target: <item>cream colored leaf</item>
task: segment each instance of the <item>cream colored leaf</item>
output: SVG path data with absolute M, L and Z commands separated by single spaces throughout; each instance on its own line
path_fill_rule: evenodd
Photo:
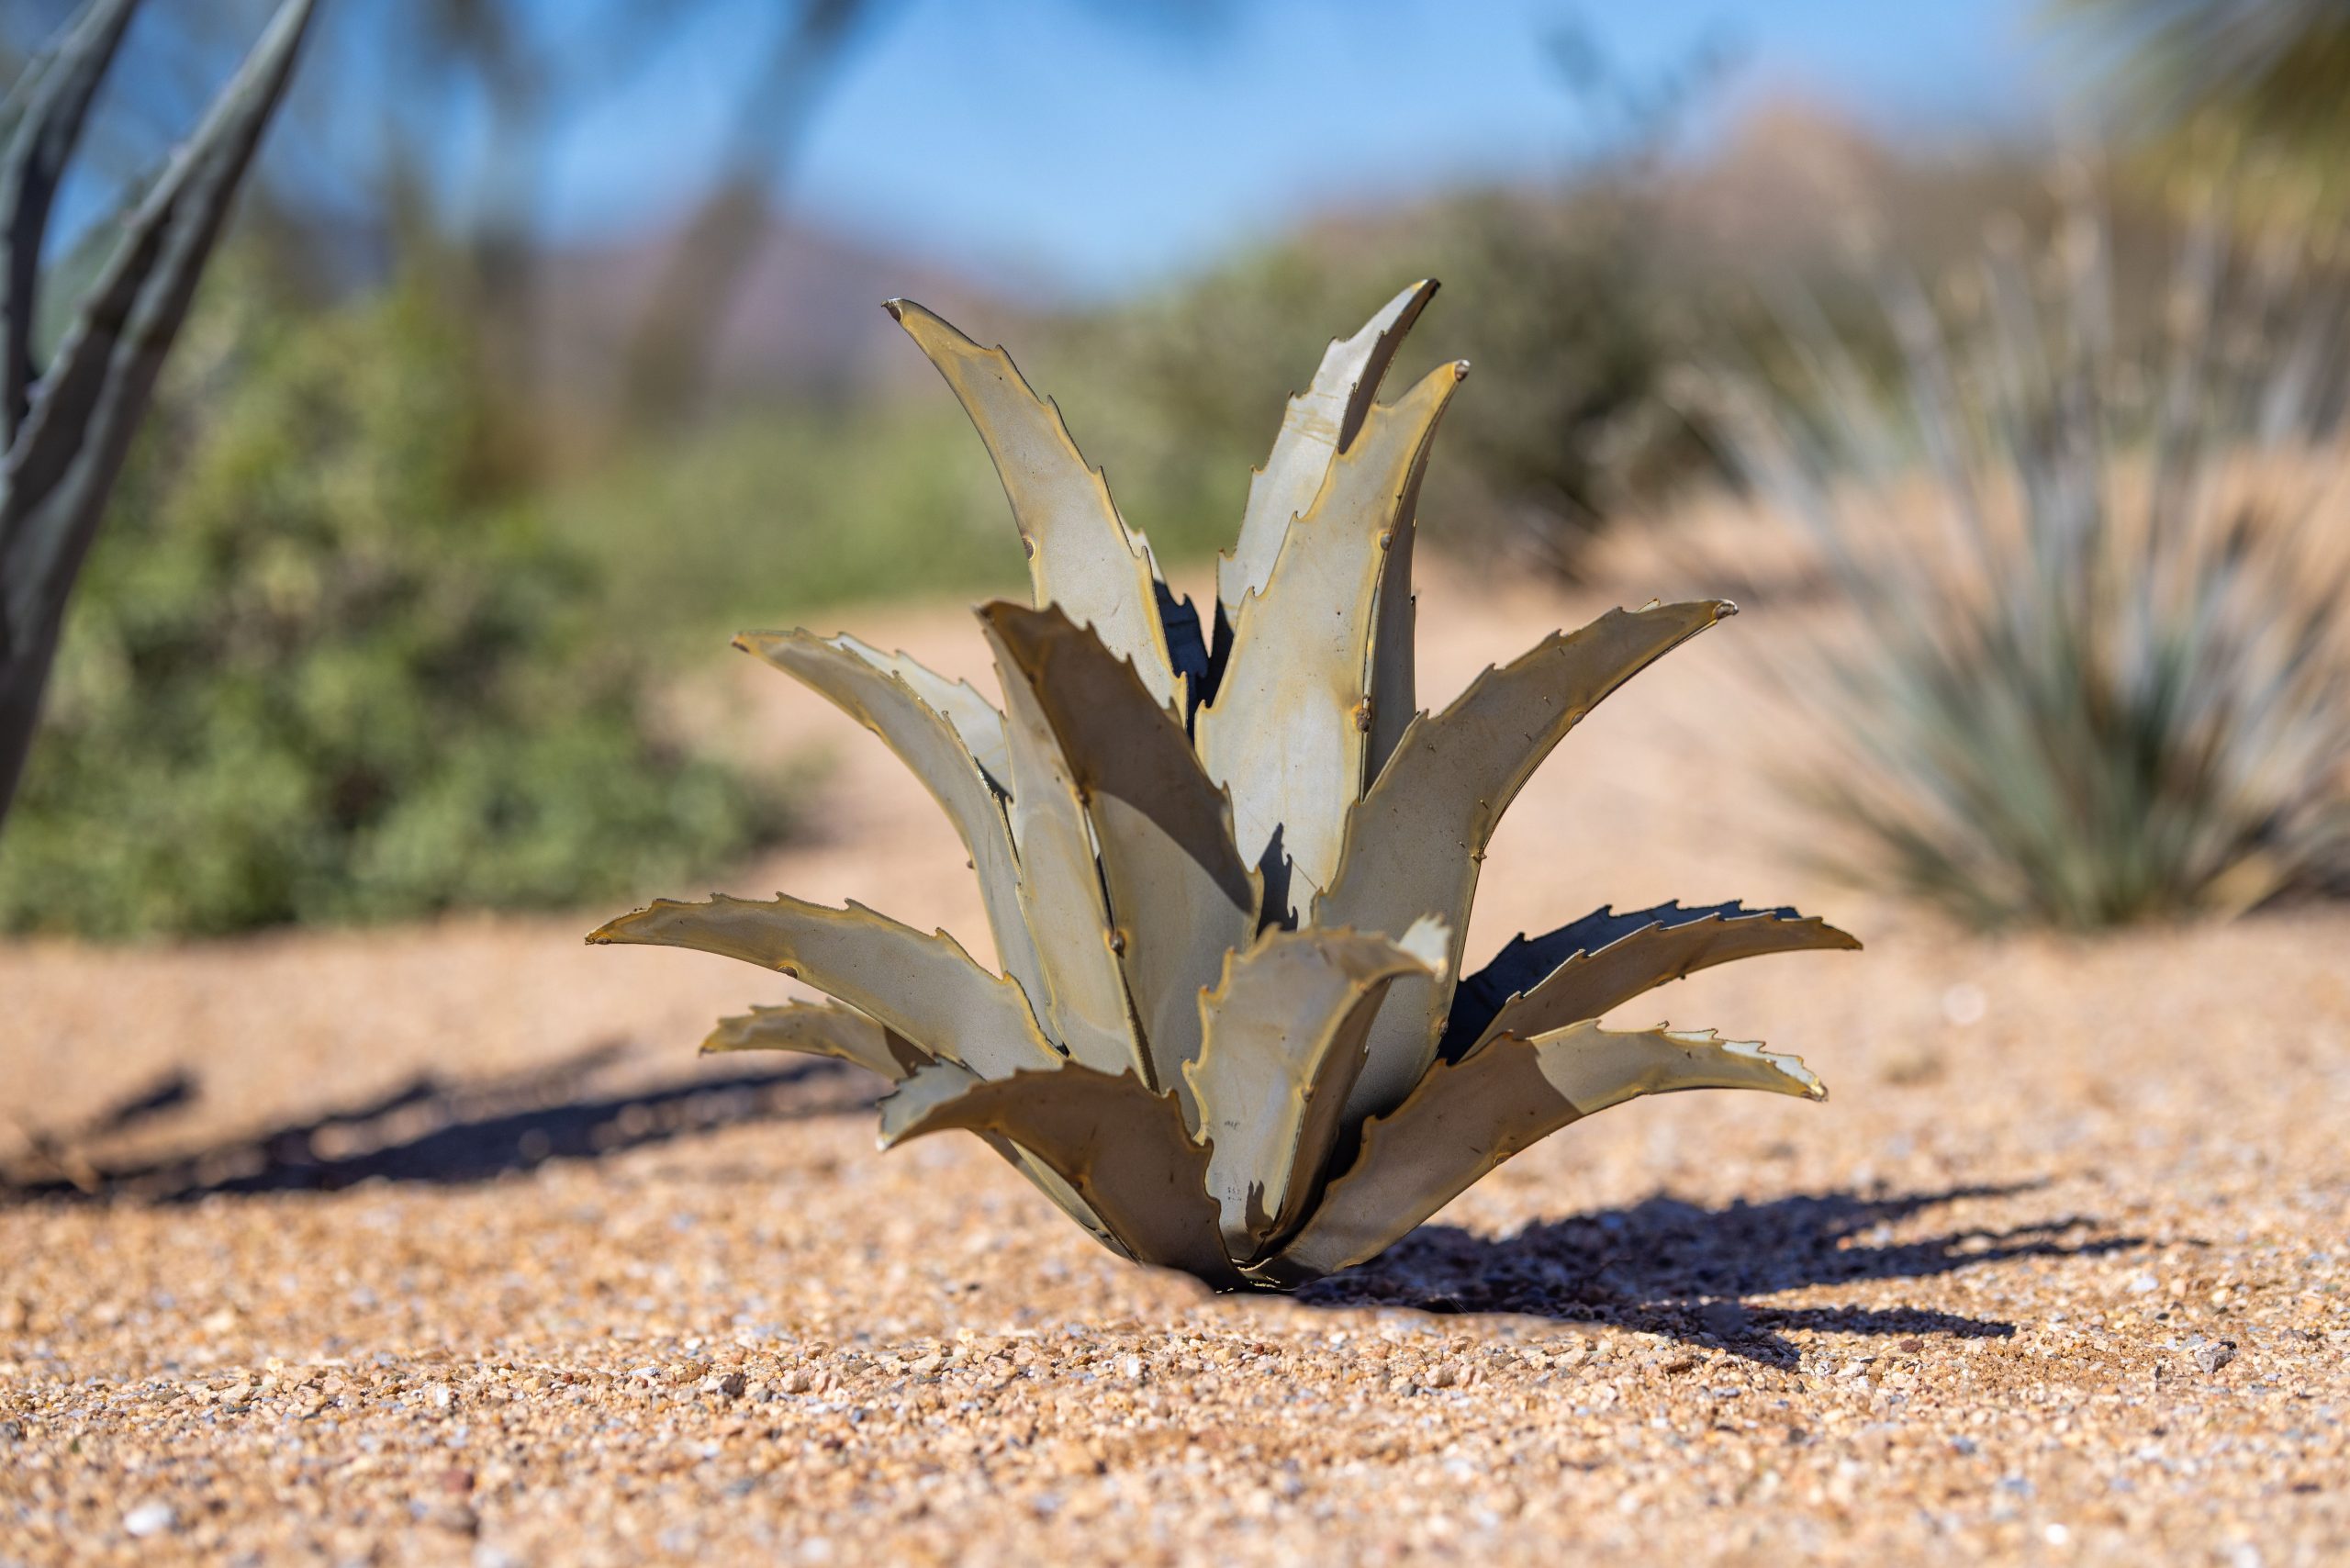
M 903 679 L 921 700 L 947 719 L 993 787 L 1008 794 L 1009 764 L 1002 713 L 967 680 L 950 680 L 901 651 L 884 653 L 845 633 L 827 641 Z
M 1397 750 L 1346 820 L 1344 850 L 1336 877 L 1312 908 L 1315 923 L 1395 935 L 1424 913 L 1436 913 L 1449 925 L 1452 944 L 1444 979 L 1398 980 L 1372 1027 L 1367 1060 L 1347 1107 L 1350 1124 L 1399 1104 L 1435 1058 L 1472 907 L 1481 861 L 1504 812 L 1538 766 L 1586 712 L 1650 663 L 1735 610 L 1725 601 L 1701 601 L 1628 612 L 1617 609 L 1572 633 L 1556 633 L 1506 666 L 1488 668 L 1442 713 L 1416 715 Z
M 1376 599 L 1401 508 L 1427 458 L 1434 429 L 1467 366 L 1439 366 L 1394 405 L 1373 405 L 1356 442 L 1336 458 L 1311 508 L 1291 526 L 1262 593 L 1249 596 L 1235 617 L 1232 648 L 1215 695 L 1194 717 L 1198 753 L 1209 775 L 1232 791 L 1237 843 L 1245 857 L 1257 860 L 1278 830 L 1296 874 L 1314 890 L 1329 886 L 1339 855 L 1346 814 L 1363 790 L 1370 720 L 1367 682 Z
M 1703 969 L 1755 956 L 1804 950 L 1858 949 L 1861 944 L 1847 933 L 1788 908 L 1748 911 L 1737 903 L 1690 909 L 1673 903 L 1620 915 L 1606 908 L 1540 938 L 1514 938 L 1484 969 L 1462 980 L 1452 1001 L 1440 1055 L 1456 1060 L 1502 1035 L 1534 1037 L 1580 1021 L 1593 1020 L 1640 994 Z
M 1009 1138 L 1058 1175 L 1133 1257 L 1188 1271 L 1220 1287 L 1242 1283 L 1218 1240 L 1215 1205 L 1203 1185 L 1209 1152 L 1190 1136 L 1173 1093 L 1155 1094 L 1132 1072 L 1111 1075 L 1072 1062 L 1055 1070 L 1023 1072 L 993 1081 L 975 1081 L 923 1070 L 880 1103 L 883 1148 L 936 1131 L 959 1128 Z
M 1010 656 L 1013 669 L 1049 723 L 1092 827 L 1126 989 L 1142 1025 L 1149 1085 L 1179 1092 L 1189 1119 L 1193 1109 L 1181 1068 L 1199 1054 L 1200 992 L 1218 980 L 1228 953 L 1249 943 L 1258 924 L 1259 887 L 1232 844 L 1228 801 L 1200 768 L 1179 719 L 1153 700 L 1130 666 L 1057 608 L 1034 610 L 999 601 L 980 610 L 992 641 Z
M 699 904 L 661 900 L 591 932 L 588 942 L 675 946 L 731 957 L 799 979 L 867 1014 L 925 1051 L 991 1079 L 1062 1059 L 1040 1034 L 1018 983 L 986 971 L 944 932 L 925 935 L 853 902 L 839 911 L 782 896 L 765 903 L 721 896 Z
M 946 377 L 985 442 L 1006 490 L 1028 557 L 1035 604 L 1060 604 L 1075 621 L 1091 625 L 1113 650 L 1132 660 L 1157 700 L 1180 708 L 1181 700 L 1159 615 L 1153 566 L 1146 545 L 1121 520 L 1099 470 L 1086 464 L 1055 404 L 1034 392 L 1002 348 L 984 349 L 946 321 L 911 300 L 890 300 L 886 307 Z
M 1276 1260 L 1252 1271 L 1268 1282 L 1292 1286 L 1371 1259 L 1391 1246 L 1510 1157 L 1581 1117 L 1643 1095 L 1699 1089 L 1736 1087 L 1823 1100 L 1827 1092 L 1798 1058 L 1702 1033 L 1650 1030 L 1615 1033 L 1585 1022 L 1533 1040 L 1503 1036 L 1463 1061 L 1436 1065 L 1401 1106 L 1364 1125 L 1356 1159 L 1346 1173 L 1330 1182 L 1319 1205 Z
M 1048 1032 L 1075 1059 L 1113 1074 L 1133 1066 L 1145 1070 L 1142 1043 L 1136 1038 L 1090 825 L 1067 759 L 1034 689 L 994 626 L 982 615 L 1006 703 L 1006 732 L 1013 795 L 1007 811 L 1021 867 L 1020 901 L 1043 968 L 1045 991 L 1039 1014 Z
M 846 1061 L 896 1081 L 935 1058 L 866 1014 L 841 1005 L 791 1002 L 779 1005 L 754 1004 L 749 1014 L 723 1018 L 701 1044 L 702 1055 L 774 1049 Z
M 1023 878 L 1003 800 L 977 755 L 981 748 L 1006 755 L 1002 716 L 966 684 L 947 682 L 903 655 L 881 655 L 851 637 L 822 638 L 805 631 L 743 633 L 734 644 L 804 683 L 880 737 L 931 792 L 953 824 L 972 861 L 1001 967 L 1018 983 L 1043 1022 L 1050 1023 L 1044 968 L 1028 924 L 1023 897 Z M 907 673 L 910 669 L 963 716 L 926 699 Z M 1009 759 L 996 765 L 1009 774 Z
M 1308 510 L 1322 487 L 1334 457 L 1355 440 L 1400 343 L 1438 286 L 1435 279 L 1423 279 L 1401 290 L 1351 338 L 1331 342 L 1308 388 L 1288 400 L 1281 427 L 1265 466 L 1253 475 L 1235 549 L 1218 562 L 1218 593 L 1228 616 L 1236 616 L 1248 594 L 1263 591 L 1292 519 Z
M 1310 927 L 1300 931 L 1269 931 L 1245 952 L 1228 955 L 1217 988 L 1197 1000 L 1205 1036 L 1199 1058 L 1183 1070 L 1198 1108 L 1198 1126 L 1212 1146 L 1206 1185 L 1218 1203 L 1225 1248 L 1234 1259 L 1247 1263 L 1289 1232 L 1308 1210 L 1338 1134 L 1347 1092 L 1361 1065 L 1363 1040 L 1391 981 L 1400 975 L 1427 972 L 1423 960 L 1382 937 Z

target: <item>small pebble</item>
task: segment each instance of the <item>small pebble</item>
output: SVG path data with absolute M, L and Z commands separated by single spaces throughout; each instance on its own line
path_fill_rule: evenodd
M 160 1501 L 150 1501 L 136 1506 L 124 1514 L 122 1521 L 124 1529 L 134 1538 L 146 1539 L 172 1530 L 176 1521 L 174 1510 L 168 1505 Z
M 2215 1374 L 2236 1358 L 2236 1347 L 2232 1341 L 2214 1340 L 2199 1347 L 2192 1352 L 2196 1366 L 2206 1374 Z

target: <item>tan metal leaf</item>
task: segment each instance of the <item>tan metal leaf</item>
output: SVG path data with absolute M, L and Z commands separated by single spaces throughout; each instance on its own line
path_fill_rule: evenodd
M 1399 291 L 1354 337 L 1331 342 L 1308 388 L 1288 400 L 1281 427 L 1264 468 L 1253 473 L 1243 519 L 1233 552 L 1218 561 L 1218 594 L 1228 615 L 1236 616 L 1248 593 L 1263 591 L 1292 518 L 1306 512 L 1321 488 L 1335 456 L 1354 442 L 1400 343 L 1439 286 L 1435 279 L 1422 279 Z
M 1131 666 L 1056 607 L 1037 610 L 999 601 L 979 610 L 993 643 L 1003 651 L 1049 723 L 1092 826 L 1115 935 L 1113 940 L 1143 1033 L 1149 1087 L 1177 1090 L 1191 1125 L 1198 1126 L 1181 1068 L 1199 1055 L 1200 993 L 1218 980 L 1229 952 L 1248 944 L 1257 928 L 1259 888 L 1232 844 L 1229 801 L 1203 773 L 1180 721 L 1154 700 Z
M 1006 704 L 1006 733 L 1013 794 L 1007 809 L 1021 868 L 1019 894 L 1043 969 L 1045 995 L 1038 1014 L 1047 1031 L 1073 1058 L 1112 1074 L 1132 1066 L 1145 1071 L 1142 1044 L 1136 1037 L 1086 812 L 1052 725 L 1017 661 L 983 613 L 982 629 L 990 640 Z
M 1292 525 L 1262 593 L 1249 596 L 1235 617 L 1233 645 L 1216 695 L 1194 717 L 1198 753 L 1210 776 L 1232 790 L 1237 843 L 1244 857 L 1256 860 L 1278 829 L 1296 874 L 1315 890 L 1328 887 L 1338 860 L 1346 815 L 1363 790 L 1370 716 L 1367 702 L 1370 644 L 1384 559 L 1404 502 L 1425 463 L 1436 425 L 1467 366 L 1460 363 L 1437 368 L 1394 405 L 1372 405 L 1357 441 L 1332 462 L 1326 480 L 1309 510 Z
M 802 631 L 741 634 L 734 644 L 807 685 L 880 737 L 936 798 L 970 856 L 1002 969 L 1017 982 L 1046 1023 L 1047 985 L 1023 902 L 1022 874 L 1003 801 L 976 754 L 991 748 L 1006 775 L 1010 770 L 1002 716 L 965 683 L 948 682 L 903 655 L 882 655 L 847 635 L 826 639 Z M 925 686 L 953 708 L 941 707 L 921 695 Z M 920 673 L 923 688 L 909 678 L 909 670 Z
M 1199 1110 L 1196 1124 L 1213 1147 L 1205 1181 L 1220 1209 L 1226 1252 L 1243 1264 L 1259 1257 L 1307 1214 L 1341 1128 L 1340 1111 L 1361 1061 L 1364 1038 L 1392 980 L 1405 973 L 1427 974 L 1427 957 L 1440 961 L 1448 935 L 1439 928 L 1419 933 L 1418 955 L 1381 936 L 1318 928 L 1269 931 L 1246 951 L 1227 954 L 1216 989 L 1197 999 L 1205 1037 L 1199 1058 L 1182 1070 Z
M 1146 545 L 1122 522 L 1100 471 L 1086 463 L 1056 405 L 1034 392 L 1002 348 L 985 349 L 914 301 L 894 299 L 884 304 L 947 380 L 985 442 L 1007 493 L 1028 557 L 1035 604 L 1059 603 L 1078 622 L 1091 625 L 1113 650 L 1134 660 L 1146 685 L 1160 702 L 1180 706 L 1179 688 L 1159 617 L 1154 571 Z
M 793 1002 L 778 1005 L 754 1004 L 749 1014 L 722 1018 L 699 1047 L 704 1055 L 744 1051 L 778 1050 L 844 1060 L 896 1081 L 934 1059 L 931 1055 L 868 1016 L 851 1008 L 833 1004 Z
M 1859 940 L 1817 918 L 1803 917 L 1791 908 L 1749 911 L 1737 903 L 1684 910 L 1676 902 L 1620 915 L 1606 908 L 1540 938 L 1516 937 L 1484 969 L 1462 980 L 1454 997 L 1439 1055 L 1458 1060 L 1502 1034 L 1529 1038 L 1601 1015 L 1638 995 L 1706 968 L 1756 956 L 1804 950 L 1859 950 Z
M 829 640 L 833 645 L 854 653 L 869 663 L 901 677 L 923 702 L 946 717 L 994 788 L 1008 794 L 1009 762 L 1002 713 L 967 680 L 951 680 L 901 651 L 884 653 L 845 633 Z
M 1449 1003 L 1481 861 L 1505 811 L 1541 761 L 1598 702 L 1665 652 L 1736 610 L 1726 601 L 1700 601 L 1629 611 L 1615 610 L 1576 632 L 1556 633 L 1508 666 L 1486 670 L 1440 714 L 1416 714 L 1394 755 L 1346 819 L 1345 847 L 1336 876 L 1312 908 L 1314 923 L 1393 934 L 1427 912 L 1445 919 L 1452 931 L 1450 963 L 1443 978 L 1398 980 L 1372 1028 L 1366 1063 L 1348 1101 L 1348 1120 L 1355 1123 L 1399 1104 L 1433 1061 Z
M 591 932 L 590 944 L 643 944 L 687 947 L 736 958 L 796 978 L 863 1012 L 926 1051 L 990 1079 L 1063 1059 L 1039 1033 L 1018 983 L 983 969 L 944 931 L 925 935 L 854 902 L 840 911 L 781 896 L 762 903 L 720 895 L 699 904 L 662 900 Z
M 1295 1238 L 1272 1262 L 1251 1271 L 1268 1282 L 1292 1286 L 1375 1257 L 1513 1155 L 1583 1116 L 1642 1095 L 1707 1088 L 1752 1089 L 1820 1100 L 1827 1092 L 1797 1058 L 1768 1052 L 1756 1044 L 1721 1041 L 1708 1032 L 1607 1031 L 1584 1022 L 1533 1040 L 1503 1036 L 1460 1063 L 1438 1063 L 1398 1108 L 1364 1125 L 1359 1154 L 1349 1170 L 1328 1185 L 1321 1202 Z
M 1134 1073 L 1106 1074 L 1072 1062 L 1055 1070 L 1021 1072 L 1002 1080 L 977 1082 L 923 1070 L 881 1102 L 881 1146 L 957 1127 L 1010 1138 L 1060 1177 L 1133 1257 L 1186 1271 L 1221 1288 L 1242 1283 L 1218 1238 L 1216 1206 L 1204 1187 L 1209 1151 L 1189 1135 L 1174 1094 L 1154 1094 Z

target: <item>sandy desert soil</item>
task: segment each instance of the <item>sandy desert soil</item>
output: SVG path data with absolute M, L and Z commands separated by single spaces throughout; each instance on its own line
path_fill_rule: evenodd
M 1835 1562 L 2338 1563 L 2350 1547 L 2350 913 L 2320 911 L 2090 942 L 1975 939 L 1796 872 L 1763 774 L 1804 743 L 1744 676 L 1776 612 L 1751 610 L 1647 674 L 1571 738 L 1517 805 L 1489 863 L 1470 958 L 1606 902 L 1793 901 L 1862 932 L 1871 950 L 1733 965 L 1642 1000 L 1619 1021 L 1709 1025 L 1805 1054 L 1834 1098 L 1685 1095 L 1617 1109 L 1518 1158 L 1382 1261 L 1289 1299 L 1221 1298 L 1101 1252 L 977 1144 L 953 1136 L 875 1153 L 867 1082 L 844 1070 L 688 1057 L 711 1016 L 791 991 L 785 980 L 695 954 L 584 948 L 587 915 L 120 953 L 43 942 L 0 946 L 0 1562 Z M 828 750 L 821 833 L 733 885 L 873 905 L 977 939 L 982 926 L 958 845 L 885 752 L 828 710 L 745 664 L 741 689 L 778 751 Z M 1602 606 L 1526 590 L 1496 599 L 1439 577 L 1422 600 L 1425 697 Z M 867 637 L 981 674 L 978 640 L 958 610 L 854 617 Z

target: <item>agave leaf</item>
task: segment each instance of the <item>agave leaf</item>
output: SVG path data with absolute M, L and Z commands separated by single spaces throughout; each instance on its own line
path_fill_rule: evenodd
M 1232 843 L 1228 800 L 1203 773 L 1179 720 L 1154 700 L 1131 666 L 1057 607 L 1035 610 L 1000 601 L 980 610 L 991 641 L 1009 656 L 1008 683 L 1016 676 L 1048 722 L 1093 829 L 1114 933 L 1113 941 L 1143 1034 L 1148 1086 L 1177 1090 L 1191 1125 L 1197 1125 L 1182 1066 L 1198 1056 L 1201 1036 L 1200 993 L 1217 980 L 1228 952 L 1246 946 L 1257 928 L 1259 891 Z
M 1233 552 L 1218 560 L 1219 598 L 1227 613 L 1236 617 L 1249 593 L 1263 592 L 1292 519 L 1306 512 L 1322 487 L 1334 458 L 1354 442 L 1401 342 L 1438 286 L 1435 279 L 1423 279 L 1400 291 L 1351 338 L 1331 342 L 1307 390 L 1289 399 L 1281 427 L 1265 466 L 1252 475 L 1244 516 Z
M 979 1081 L 967 1068 L 932 1058 L 899 1035 L 852 1009 L 833 1005 L 794 1002 L 778 1006 L 754 1005 L 750 1015 L 724 1018 L 701 1047 L 704 1054 L 775 1048 L 848 1061 L 899 1082 L 926 1070 L 936 1079 Z M 997 1134 L 982 1133 L 983 1140 L 1101 1243 L 1131 1260 L 1132 1256 L 1061 1177 L 1013 1141 Z
M 1847 933 L 1789 908 L 1748 911 L 1737 902 L 1689 910 L 1673 903 L 1618 914 L 1606 907 L 1537 939 L 1517 935 L 1483 969 L 1459 982 L 1438 1055 L 1456 1061 L 1502 1034 L 1531 1038 L 1600 1015 L 1639 994 L 1703 969 L 1763 954 L 1819 949 L 1857 950 L 1862 945 Z
M 1362 1042 L 1392 980 L 1407 973 L 1427 973 L 1429 961 L 1441 962 L 1449 934 L 1434 925 L 1415 930 L 1411 948 L 1379 936 L 1324 929 L 1269 932 L 1247 950 L 1227 953 L 1216 989 L 1197 1000 L 1205 1035 L 1203 1049 L 1182 1070 L 1198 1108 L 1195 1124 L 1212 1145 L 1206 1182 L 1219 1206 L 1225 1250 L 1242 1263 L 1257 1257 L 1304 1217 L 1341 1128 L 1340 1111 L 1362 1059 Z
M 990 1079 L 1062 1059 L 1040 1034 L 1018 984 L 981 969 L 944 932 L 925 935 L 854 902 L 840 911 L 783 896 L 760 903 L 720 895 L 699 904 L 662 900 L 591 932 L 588 942 L 677 946 L 733 958 L 797 978 L 870 1016 L 925 1051 Z
M 881 738 L 938 801 L 972 859 L 1000 962 L 1041 1013 L 1048 989 L 1022 902 L 1022 874 L 1003 802 L 976 756 L 991 741 L 996 751 L 1004 751 L 1002 717 L 967 685 L 950 683 L 902 655 L 883 656 L 851 637 L 822 638 L 805 631 L 740 634 L 734 644 L 809 686 Z M 963 723 L 924 698 L 906 674 L 918 670 L 925 687 L 964 711 Z
M 28 64 L 20 85 L 12 93 L 5 162 L 0 162 L 0 243 L 5 243 L 5 263 L 0 265 L 0 437 L 12 438 L 26 413 L 34 373 L 33 344 L 40 260 L 53 198 L 79 139 L 92 102 L 139 0 L 95 0 L 71 21 L 53 44 Z
M 243 174 L 283 90 L 311 13 L 311 0 L 286 0 L 241 69 L 124 224 L 123 236 L 68 327 L 49 370 L 34 386 L 26 385 L 36 291 L 22 268 L 35 261 L 46 207 L 38 189 L 50 163 L 50 140 L 71 130 L 80 113 L 66 114 L 125 7 L 102 5 L 44 67 L 7 157 L 14 186 L 6 195 L 7 293 L 0 307 L 1 398 L 7 411 L 9 445 L 0 470 L 0 812 L 5 812 L 26 760 L 69 594 L 104 514 L 107 497 Z
M 1072 1058 L 1111 1074 L 1143 1064 L 1143 1045 L 1136 1037 L 1087 814 L 1058 740 L 1035 690 L 983 609 L 982 628 L 990 644 L 1007 705 L 1006 728 L 1013 795 L 1007 810 L 1021 866 L 1020 899 L 1044 971 L 1046 997 L 1039 1015 Z
M 1416 599 L 1412 588 L 1417 509 L 1425 469 L 1415 471 L 1397 511 L 1376 593 L 1366 682 L 1370 725 L 1366 737 L 1364 777 L 1366 783 L 1377 778 L 1400 743 L 1417 710 L 1416 640 Z
M 901 677 L 924 703 L 946 718 L 989 780 L 1000 793 L 1009 794 L 1009 760 L 1002 712 L 967 680 L 951 680 L 901 650 L 886 654 L 845 633 L 829 640 L 834 645 L 854 653 L 870 664 Z
M 936 1058 L 872 1018 L 851 1008 L 834 1004 L 791 1002 L 779 1005 L 754 1004 L 748 1014 L 722 1018 L 701 1045 L 702 1055 L 778 1049 L 845 1061 L 897 1081 Z
M 1357 1122 L 1398 1105 L 1428 1068 L 1442 1033 L 1483 856 L 1507 806 L 1550 750 L 1597 703 L 1660 655 L 1735 610 L 1727 601 L 1698 601 L 1628 612 L 1616 609 L 1577 632 L 1556 633 L 1506 666 L 1490 667 L 1441 713 L 1415 715 L 1397 751 L 1346 820 L 1346 846 L 1336 876 L 1312 907 L 1315 923 L 1397 935 L 1423 913 L 1434 912 L 1449 924 L 1453 946 L 1442 977 L 1398 980 L 1372 1028 L 1366 1063 L 1348 1101 L 1348 1120 Z
M 1059 1176 L 1132 1257 L 1186 1271 L 1219 1287 L 1242 1283 L 1218 1240 L 1216 1206 L 1204 1187 L 1208 1150 L 1191 1137 L 1173 1093 L 1155 1094 L 1133 1073 L 1108 1074 L 1072 1062 L 1055 1070 L 1021 1072 L 1002 1080 L 976 1081 L 924 1069 L 881 1102 L 881 1144 L 885 1148 L 942 1129 L 962 1128 L 1011 1139 Z
M 987 445 L 1007 493 L 1028 557 L 1035 604 L 1060 603 L 1075 620 L 1092 626 L 1109 647 L 1134 661 L 1142 678 L 1159 702 L 1180 706 L 1179 689 L 1159 613 L 1155 574 L 1146 545 L 1120 519 L 1100 471 L 1086 464 L 1056 405 L 1034 392 L 1002 348 L 984 349 L 923 307 L 900 298 L 885 305 L 947 380 Z
M 1398 1108 L 1366 1124 L 1353 1165 L 1328 1186 L 1319 1205 L 1278 1259 L 1253 1271 L 1268 1283 L 1297 1284 L 1375 1257 L 1516 1153 L 1582 1117 L 1642 1095 L 1707 1088 L 1743 1088 L 1824 1100 L 1826 1091 L 1797 1058 L 1768 1052 L 1756 1044 L 1720 1041 L 1708 1032 L 1606 1031 L 1587 1021 L 1532 1040 L 1503 1036 L 1462 1061 L 1438 1063 Z
M 1366 687 L 1376 598 L 1400 510 L 1426 460 L 1434 429 L 1467 366 L 1439 366 L 1394 405 L 1373 405 L 1357 441 L 1332 462 L 1326 480 L 1309 510 L 1292 525 L 1262 593 L 1250 596 L 1236 616 L 1233 646 L 1214 700 L 1200 710 L 1194 722 L 1199 755 L 1209 774 L 1233 792 L 1237 840 L 1245 856 L 1259 857 L 1279 829 L 1295 873 L 1317 890 L 1328 886 L 1339 856 L 1346 813 L 1363 790 L 1370 720 Z

